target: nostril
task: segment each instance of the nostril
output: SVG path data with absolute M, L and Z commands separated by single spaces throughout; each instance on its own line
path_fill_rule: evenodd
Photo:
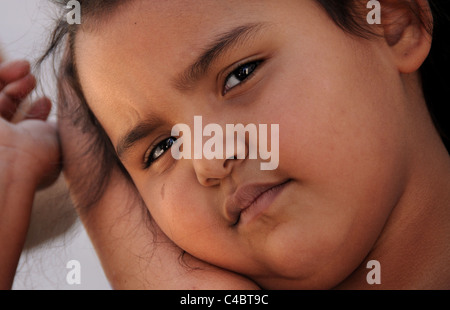
M 204 186 L 209 187 L 215 186 L 220 184 L 220 179 L 216 178 L 209 178 L 201 177 L 197 177 L 198 180 L 200 184 Z

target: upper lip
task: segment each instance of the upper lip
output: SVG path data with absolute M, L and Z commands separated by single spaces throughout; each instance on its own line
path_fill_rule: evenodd
M 251 206 L 262 194 L 271 189 L 277 186 L 282 185 L 288 181 L 288 180 L 280 182 L 272 183 L 265 183 L 263 184 L 259 183 L 250 184 L 239 187 L 232 195 L 230 195 L 226 201 L 226 213 L 229 220 L 235 225 L 239 220 L 241 212 Z

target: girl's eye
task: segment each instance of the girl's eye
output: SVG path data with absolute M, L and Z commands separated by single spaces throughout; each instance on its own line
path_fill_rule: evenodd
M 228 75 L 225 81 L 223 93 L 223 95 L 225 94 L 233 88 L 237 86 L 243 82 L 252 75 L 256 68 L 260 65 L 261 61 L 255 61 L 242 65 Z
M 144 163 L 144 168 L 149 168 L 152 164 L 154 162 L 162 156 L 166 151 L 170 149 L 177 139 L 178 138 L 172 137 L 168 137 L 170 138 L 165 139 L 160 142 L 152 149 L 151 150 L 148 156 L 145 156 Z

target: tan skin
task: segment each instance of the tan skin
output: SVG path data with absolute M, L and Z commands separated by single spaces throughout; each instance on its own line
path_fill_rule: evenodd
M 258 286 L 242 276 L 232 273 L 198 260 L 188 254 L 184 255 L 184 260 L 190 267 L 180 264 L 179 258 L 182 253 L 155 225 L 150 233 L 148 224 L 142 210 L 141 202 L 134 188 L 117 168 L 112 172 L 112 177 L 102 198 L 95 206 L 87 211 L 79 210 L 81 218 L 94 245 L 108 279 L 114 289 L 257 289 Z M 86 175 L 91 164 L 100 164 L 101 159 L 92 154 L 88 160 L 82 156 L 84 150 L 77 147 L 89 140 L 89 135 L 81 133 L 70 125 L 70 120 L 60 119 L 60 133 L 64 138 L 63 153 L 68 154 L 66 158 L 71 164 L 65 167 L 64 173 L 70 185 L 70 180 Z M 76 204 L 84 199 L 85 192 L 72 191 L 72 198 Z M 89 165 L 84 164 L 89 161 Z
M 29 62 L 23 61 L 15 61 L 0 64 L 0 168 L 2 172 L 0 182 L 0 245 L 2 249 L 0 256 L 0 289 L 8 289 L 12 287 L 15 272 L 25 240 L 35 191 L 44 185 L 51 183 L 59 173 L 60 168 L 59 164 L 60 150 L 56 126 L 45 122 L 52 106 L 48 98 L 42 98 L 32 102 L 28 109 L 17 112 L 21 104 L 35 86 L 35 78 L 31 75 Z M 26 115 L 22 111 L 27 111 Z
M 406 21 L 383 29 L 385 37 L 368 41 L 349 36 L 333 24 L 326 14 L 311 1 L 286 1 L 282 3 L 224 2 L 199 1 L 194 4 L 178 0 L 168 3 L 136 1 L 111 17 L 106 31 L 79 33 L 75 44 L 80 81 L 90 106 L 116 147 L 124 135 L 139 122 L 160 117 L 163 121 L 156 131 L 142 139 L 121 159 L 134 181 L 150 212 L 164 233 L 179 246 L 199 259 L 246 276 L 265 288 L 331 288 L 337 286 L 366 285 L 364 259 L 378 259 L 383 267 L 385 285 L 417 285 L 414 278 L 399 284 L 399 264 L 412 266 L 436 256 L 428 249 L 408 258 L 405 249 L 419 247 L 423 239 L 426 247 L 432 242 L 449 244 L 441 220 L 448 217 L 449 158 L 426 112 L 417 72 L 428 53 L 431 45 L 429 34 L 417 23 Z M 143 159 L 153 143 L 169 137 L 171 127 L 178 123 L 192 124 L 194 115 L 202 115 L 205 123 L 271 123 L 280 124 L 280 165 L 276 171 L 264 172 L 258 169 L 260 162 L 248 160 L 183 160 L 175 162 L 169 154 L 162 155 L 149 169 L 142 169 Z M 240 186 L 261 179 L 280 183 L 287 179 L 292 180 L 275 202 L 254 221 L 231 226 L 222 208 L 226 197 Z M 180 87 L 179 76 L 215 38 L 235 27 L 249 24 L 264 24 L 247 41 L 228 50 L 197 80 L 185 87 Z M 249 81 L 223 94 L 229 67 L 257 59 L 264 61 Z M 444 253 L 432 268 L 441 269 L 448 254 L 448 245 L 442 246 Z M 422 240 L 411 239 L 419 230 Z M 392 255 L 402 257 L 401 261 L 388 258 Z M 359 265 L 361 270 L 348 277 Z M 420 279 L 424 286 L 431 279 Z M 449 280 L 446 272 L 440 281 Z
M 136 1 L 109 19 L 108 31 L 78 33 L 76 44 L 77 62 L 84 93 L 92 109 L 115 145 L 132 124 L 155 115 L 166 120 L 157 135 L 142 140 L 123 160 L 149 210 L 161 228 L 158 237 L 163 243 L 153 247 L 139 208 L 128 208 L 135 191 L 117 171 L 99 205 L 88 214 L 81 214 L 109 278 L 115 288 L 210 288 L 254 288 L 256 283 L 265 288 L 367 288 L 365 261 L 378 259 L 382 267 L 382 288 L 448 288 L 450 273 L 446 267 L 449 255 L 449 210 L 450 160 L 426 110 L 417 71 L 429 52 L 430 38 L 424 28 L 408 19 L 396 26 L 382 28 L 385 37 L 367 41 L 344 34 L 312 1 L 295 1 L 255 6 L 253 2 L 196 2 L 185 8 L 183 1 L 160 2 Z M 154 139 L 165 135 L 175 123 L 192 124 L 193 115 L 203 115 L 208 123 L 280 123 L 280 167 L 272 172 L 259 171 L 259 161 L 241 160 L 183 160 L 176 163 L 168 153 L 147 170 L 142 170 L 142 159 Z M 187 66 L 211 37 L 243 21 L 250 23 L 264 22 L 269 25 L 241 46 L 230 50 L 189 91 L 177 89 L 171 81 Z M 239 185 L 260 178 L 275 181 L 293 179 L 270 207 L 249 223 L 232 226 L 222 211 L 223 199 Z M 222 96 L 216 79 L 222 69 L 255 55 L 265 60 L 252 79 Z M 75 135 L 63 120 L 60 127 L 64 154 L 75 160 L 77 153 Z M 197 258 L 187 255 L 187 261 L 202 270 L 185 270 L 178 263 L 179 250 L 170 240 Z M 78 165 L 66 166 L 67 180 L 82 176 Z M 73 193 L 74 200 L 82 199 L 82 193 Z M 148 28 L 159 36 L 149 35 Z

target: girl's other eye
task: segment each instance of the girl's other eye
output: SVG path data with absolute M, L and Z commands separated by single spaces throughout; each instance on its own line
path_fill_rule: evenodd
M 224 87 L 223 94 L 224 95 L 233 88 L 237 86 L 243 82 L 251 76 L 262 61 L 253 61 L 240 66 L 235 70 L 228 75 L 225 81 Z
M 152 149 L 151 149 L 149 154 L 145 156 L 144 163 L 144 168 L 147 169 L 168 150 L 170 149 L 177 139 L 178 138 L 172 137 L 168 137 L 170 138 L 165 139 L 160 142 Z

